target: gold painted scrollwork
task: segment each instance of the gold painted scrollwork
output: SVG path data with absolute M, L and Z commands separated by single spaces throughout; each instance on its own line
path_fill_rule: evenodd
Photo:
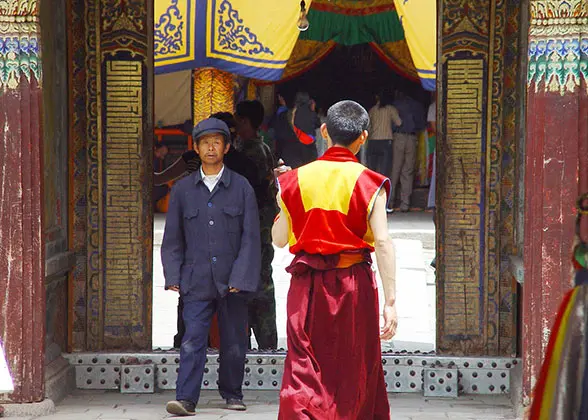
M 34 16 L 38 15 L 38 0 L 0 0 L 0 16 Z
M 102 31 L 116 31 L 123 30 L 144 32 L 144 24 L 144 20 L 146 13 L 144 0 L 102 0 Z

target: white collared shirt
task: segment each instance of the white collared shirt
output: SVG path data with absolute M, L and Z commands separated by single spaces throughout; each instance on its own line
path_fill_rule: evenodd
M 201 166 L 200 170 L 201 176 L 204 183 L 211 193 L 213 189 L 214 189 L 220 180 L 224 171 L 224 164 L 223 166 L 218 174 L 214 175 L 205 175 Z

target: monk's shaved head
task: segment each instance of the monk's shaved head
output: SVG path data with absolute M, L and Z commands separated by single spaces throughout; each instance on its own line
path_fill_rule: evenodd
M 368 129 L 370 121 L 368 113 L 361 105 L 356 102 L 349 100 L 345 100 L 337 103 L 330 107 L 327 113 L 327 118 L 326 125 L 329 136 L 333 143 L 343 146 L 348 147 L 358 139 L 364 131 Z

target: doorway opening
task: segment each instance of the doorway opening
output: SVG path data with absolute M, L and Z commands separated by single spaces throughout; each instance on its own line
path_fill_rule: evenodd
M 435 270 L 430 265 L 435 256 L 435 231 L 432 212 L 426 210 L 431 177 L 432 149 L 426 129 L 418 133 L 417 156 L 415 160 L 414 188 L 411 197 L 411 212 L 396 211 L 389 216 L 390 233 L 396 244 L 398 265 L 397 272 L 399 327 L 396 337 L 391 342 L 381 343 L 384 351 L 430 352 L 435 350 L 436 316 Z M 378 55 L 368 43 L 352 46 L 337 46 L 312 69 L 298 76 L 274 85 L 265 85 L 262 101 L 266 110 L 266 123 L 261 131 L 269 143 L 273 142 L 272 121 L 278 106 L 278 96 L 282 96 L 289 105 L 298 92 L 307 92 L 317 105 L 317 111 L 320 116 L 334 103 L 343 99 L 353 99 L 369 110 L 375 103 L 375 94 L 382 92 L 402 92 L 412 97 L 421 104 L 424 119 L 431 95 L 423 90 L 419 82 L 410 80 L 393 71 Z M 189 126 L 185 121 L 191 120 L 191 71 L 159 76 L 155 78 L 155 120 L 157 124 L 156 137 L 158 161 L 154 161 L 155 170 L 168 168 L 190 147 Z M 164 291 L 164 280 L 160 252 L 165 223 L 165 200 L 155 207 L 154 225 L 153 298 L 153 348 L 168 349 L 174 347 L 174 337 L 177 331 L 177 294 Z M 276 249 L 273 264 L 273 279 L 275 287 L 278 341 L 278 349 L 286 349 L 286 300 L 290 279 L 285 270 L 292 258 L 287 250 Z M 360 160 L 367 165 L 366 150 L 362 150 Z M 256 338 L 252 336 L 252 348 L 257 348 Z
M 176 336 L 178 331 L 178 293 L 165 291 L 165 283 L 161 258 L 161 246 L 163 239 L 165 223 L 165 216 L 169 202 L 170 192 L 174 182 L 186 175 L 181 168 L 176 171 L 184 153 L 192 149 L 191 129 L 192 123 L 192 100 L 191 96 L 192 72 L 188 70 L 155 76 L 154 115 L 156 126 L 154 134 L 154 155 L 153 164 L 154 172 L 153 203 L 154 216 L 153 265 L 153 319 L 152 340 L 153 348 L 167 349 L 179 347 Z M 156 174 L 168 173 L 162 177 Z

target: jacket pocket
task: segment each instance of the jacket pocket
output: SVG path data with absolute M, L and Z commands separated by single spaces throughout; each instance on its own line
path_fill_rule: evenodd
M 195 219 L 197 218 L 199 213 L 199 209 L 194 209 L 188 208 L 185 213 L 184 218 L 190 220 Z
M 187 208 L 184 213 L 184 229 L 188 232 L 190 236 L 194 236 L 199 235 L 200 231 L 199 224 L 199 208 Z
M 223 212 L 225 216 L 227 231 L 233 233 L 239 233 L 241 230 L 241 221 L 243 213 L 243 209 L 238 207 L 231 206 L 223 207 Z

